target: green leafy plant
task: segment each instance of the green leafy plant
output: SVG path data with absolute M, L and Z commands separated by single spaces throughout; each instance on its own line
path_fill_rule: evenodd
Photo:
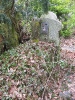
M 60 0 L 56 1 L 57 0 L 51 0 L 51 3 L 50 10 L 56 13 L 58 17 L 61 21 L 63 25 L 63 28 L 61 32 L 60 31 L 60 35 L 61 35 L 65 37 L 69 37 L 73 32 L 72 28 L 75 27 L 74 22 L 75 20 L 73 16 L 75 14 L 74 11 L 74 0 L 73 1 L 69 0 L 63 0 L 65 1 Z

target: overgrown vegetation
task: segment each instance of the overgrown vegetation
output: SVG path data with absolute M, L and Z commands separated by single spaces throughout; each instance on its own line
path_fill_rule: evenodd
M 74 28 L 75 24 L 74 25 L 75 17 L 74 18 L 75 14 L 74 8 L 75 9 L 74 5 L 74 1 L 68 0 L 63 0 L 65 1 L 60 0 L 56 1 L 57 0 L 35 0 L 37 1 L 33 0 L 16 0 L 18 1 L 14 0 L 10 0 L 4 1 L 6 0 L 1 0 L 0 5 L 0 27 L 1 25 L 0 30 L 0 35 L 3 40 L 1 43 L 0 42 L 2 48 L 0 50 L 1 52 L 3 49 L 7 49 L 15 46 L 22 42 L 23 35 L 27 36 L 27 33 L 31 35 L 30 31 L 31 33 L 30 23 L 32 20 L 32 18 L 36 16 L 39 17 L 41 16 L 41 14 L 47 13 L 49 10 L 55 12 L 60 20 L 61 20 L 63 24 L 63 28 L 61 32 L 60 31 L 60 35 L 65 36 L 63 37 L 67 37 L 71 35 L 73 30 L 72 29 Z M 21 30 L 24 29 L 23 31 Z
M 31 40 L 30 40 L 31 32 L 31 24 L 33 17 L 40 17 L 42 13 L 43 14 L 49 12 L 47 11 L 52 11 L 56 13 L 58 17 L 62 22 L 63 24 L 63 28 L 59 35 L 61 35 L 65 37 L 67 37 L 71 35 L 73 30 L 75 26 L 74 21 L 75 23 L 75 13 L 74 8 L 75 10 L 74 1 L 74 0 L 26 0 L 1 0 L 0 5 L 0 55 L 1 53 L 0 59 L 0 99 L 3 100 L 60 100 L 60 92 L 69 90 L 68 89 L 68 87 L 66 84 L 67 76 L 73 73 L 74 73 L 75 68 L 72 66 L 68 65 L 68 63 L 62 60 L 59 56 L 60 54 L 57 50 L 53 43 L 43 42 L 38 41 L 37 39 L 33 41 Z M 23 43 L 23 39 L 24 37 L 24 44 L 19 44 L 22 43 Z M 29 40 L 31 41 L 25 42 L 28 40 Z M 2 54 L 2 51 L 3 52 L 5 53 Z M 10 50 L 8 49 L 13 48 Z M 16 48 L 13 47 L 17 46 L 16 47 Z M 9 51 L 4 51 L 7 50 Z
M 0 99 L 3 100 L 9 100 L 7 99 L 13 100 L 17 99 L 30 100 L 39 100 L 39 99 L 43 100 L 47 98 L 47 100 L 49 99 L 53 100 L 55 97 L 55 100 L 59 99 L 61 97 L 57 95 L 61 93 L 60 92 L 59 89 L 62 88 L 61 91 L 68 90 L 68 88 L 63 79 L 66 78 L 68 74 L 71 74 L 69 70 L 68 70 L 70 66 L 66 65 L 68 64 L 62 61 L 63 60 L 54 61 L 55 46 L 54 48 L 53 43 L 51 44 L 43 42 L 36 43 L 32 41 L 30 41 L 28 42 L 20 45 L 14 49 L 14 47 L 12 50 L 8 50 L 8 52 L 6 52 L 2 55 L 0 57 L 0 77 L 1 77 L 0 80 L 1 85 L 0 86 Z M 61 83 L 61 85 L 63 87 L 59 87 L 59 79 Z M 58 91 L 56 92 L 55 93 L 55 88 Z M 65 67 L 65 71 L 64 69 Z M 72 71 L 72 68 L 71 69 Z M 65 76 L 66 74 L 66 77 Z
M 74 20 L 73 15 L 74 17 L 74 1 L 68 0 L 62 0 L 64 1 L 60 0 L 56 1 L 58 0 L 51 0 L 51 4 L 50 9 L 51 10 L 55 12 L 56 12 L 57 15 L 60 20 L 62 21 L 63 27 L 62 32 L 61 30 L 60 35 L 62 35 L 64 37 L 69 37 L 73 32 L 72 28 L 75 26 L 73 22 Z

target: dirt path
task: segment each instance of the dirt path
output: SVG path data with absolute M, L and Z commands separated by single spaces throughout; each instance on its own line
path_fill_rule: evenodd
M 72 37 L 68 39 L 63 39 L 62 37 L 61 42 L 61 58 L 67 60 L 67 62 L 73 66 L 75 66 L 75 36 L 73 37 Z

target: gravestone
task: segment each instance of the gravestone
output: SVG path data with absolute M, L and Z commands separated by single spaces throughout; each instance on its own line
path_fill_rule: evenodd
M 41 26 L 40 39 L 41 40 L 52 41 L 50 40 L 54 41 L 56 46 L 59 46 L 59 32 L 62 28 L 62 24 L 57 17 L 55 13 L 49 11 L 48 14 L 41 15 L 40 19 L 41 21 Z

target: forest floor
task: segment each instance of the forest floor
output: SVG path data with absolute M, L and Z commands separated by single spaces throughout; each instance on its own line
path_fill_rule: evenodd
M 48 56 L 55 52 L 54 51 L 50 52 L 51 48 L 54 48 L 51 50 L 55 50 L 55 49 L 52 44 L 44 42 L 40 42 L 42 41 L 36 43 L 32 41 L 27 42 L 24 44 L 22 44 L 15 48 L 16 49 L 9 50 L 2 55 L 0 57 L 0 100 L 63 100 L 64 97 L 64 100 L 75 100 L 75 37 L 72 37 L 67 39 L 61 38 L 60 48 L 61 50 L 60 55 L 61 53 L 61 58 L 59 62 L 54 62 L 54 58 L 52 57 L 50 60 L 50 56 Z
M 71 36 L 70 38 L 66 39 L 62 38 L 61 41 L 60 48 L 61 46 L 61 57 L 62 59 L 67 61 L 69 65 L 73 66 L 74 68 L 75 66 L 75 36 Z M 68 81 L 67 83 L 69 90 L 72 94 L 73 100 L 75 100 L 75 73 L 71 75 L 70 75 L 67 80 L 70 80 L 70 84 Z
M 67 60 L 65 61 L 69 61 L 67 62 L 73 66 L 75 66 L 75 36 L 71 36 L 70 38 L 66 39 L 62 38 L 61 41 L 60 45 L 61 49 L 61 58 Z

